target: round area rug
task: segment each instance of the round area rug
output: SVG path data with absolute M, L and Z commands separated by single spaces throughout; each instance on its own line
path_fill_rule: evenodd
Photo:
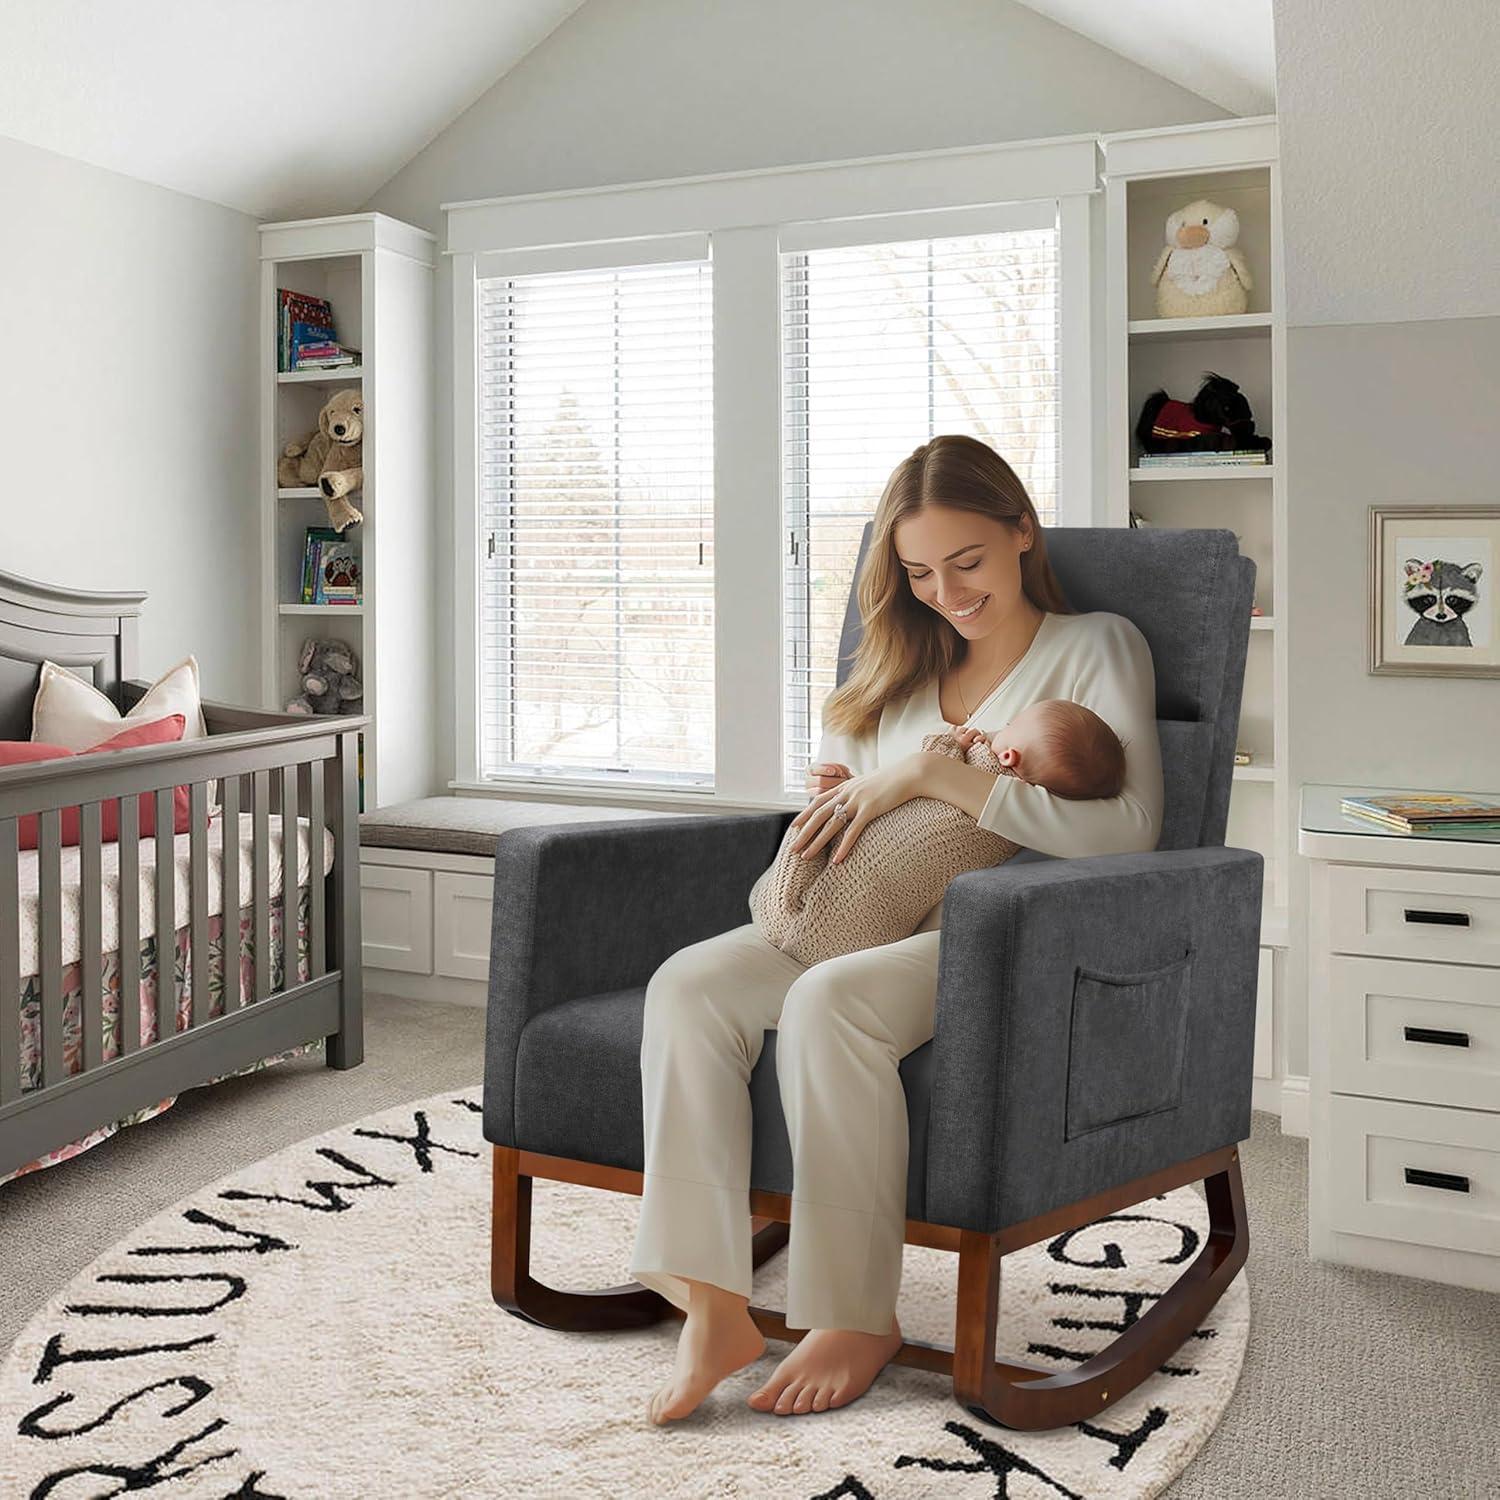
M 489 1292 L 491 1149 L 481 1132 L 481 1089 L 477 1085 L 393 1108 L 306 1140 L 186 1196 L 108 1249 L 35 1314 L 0 1369 L 0 1495 L 70 1500 L 148 1490 L 180 1500 L 372 1500 L 376 1497 L 799 1497 L 803 1500 L 1157 1495 L 1183 1470 L 1222 1415 L 1239 1376 L 1248 1334 L 1248 1292 L 1242 1270 L 1205 1322 L 1164 1368 L 1095 1420 L 1045 1432 L 1017 1432 L 978 1421 L 954 1401 L 948 1377 L 891 1364 L 855 1402 L 820 1413 L 779 1417 L 744 1404 L 792 1345 L 769 1340 L 764 1357 L 724 1381 L 689 1417 L 658 1427 L 647 1421 L 648 1397 L 670 1374 L 681 1321 L 618 1333 L 559 1334 L 499 1309 Z M 1142 1313 L 1196 1253 L 1208 1221 L 1202 1196 L 1185 1188 L 1004 1259 L 997 1354 L 1050 1368 L 1073 1368 Z M 573 1290 L 625 1284 L 640 1199 L 538 1178 L 533 1191 L 532 1275 Z M 952 1346 L 957 1255 L 908 1245 L 898 1315 L 907 1336 Z M 755 1304 L 783 1307 L 785 1250 L 755 1272 Z

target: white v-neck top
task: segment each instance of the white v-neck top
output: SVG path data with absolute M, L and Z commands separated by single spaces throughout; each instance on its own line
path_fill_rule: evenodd
M 1116 797 L 1083 800 L 1063 798 L 1017 777 L 999 774 L 976 822 L 1022 846 L 1062 858 L 1153 850 L 1160 835 L 1164 800 L 1163 776 L 1156 718 L 1155 676 L 1149 646 L 1136 624 L 1116 613 L 1097 611 L 1082 614 L 1046 613 L 1027 652 L 966 722 L 990 734 L 1001 730 L 1023 708 L 1044 699 L 1064 698 L 1090 708 L 1114 729 L 1126 752 L 1126 774 L 1121 792 Z M 813 762 L 842 763 L 858 776 L 921 749 L 924 736 L 956 727 L 943 718 L 936 677 L 902 700 L 885 704 L 876 732 L 855 737 L 825 729 Z M 940 902 L 916 930 L 931 930 L 939 926 Z

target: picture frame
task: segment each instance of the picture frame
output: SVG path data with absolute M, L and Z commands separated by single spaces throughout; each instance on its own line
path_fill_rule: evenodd
M 1370 674 L 1500 678 L 1500 593 L 1497 589 L 1497 562 L 1500 558 L 1500 503 L 1463 505 L 1370 505 L 1369 515 L 1370 625 Z

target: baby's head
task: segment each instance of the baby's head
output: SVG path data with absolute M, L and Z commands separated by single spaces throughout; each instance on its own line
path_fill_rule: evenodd
M 1065 699 L 1042 700 L 1025 708 L 1003 728 L 986 737 L 999 758 L 1017 777 L 1043 786 L 1053 794 L 1073 800 L 1116 796 L 1125 780 L 1125 752 L 1117 736 L 1105 721 L 1086 707 Z

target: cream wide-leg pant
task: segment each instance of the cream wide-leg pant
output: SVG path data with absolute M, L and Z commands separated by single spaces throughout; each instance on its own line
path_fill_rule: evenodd
M 644 1129 L 644 1184 L 630 1275 L 686 1311 L 688 1276 L 748 1297 L 752 1291 L 749 1191 L 752 1121 L 748 1084 L 768 1027 L 777 1027 L 777 1076 L 794 1164 L 785 1321 L 790 1327 L 890 1332 L 901 1278 L 910 1136 L 898 1061 L 933 1036 L 940 931 L 936 929 L 806 966 L 775 947 L 750 923 L 679 949 L 658 967 L 647 984 L 641 1057 Z

